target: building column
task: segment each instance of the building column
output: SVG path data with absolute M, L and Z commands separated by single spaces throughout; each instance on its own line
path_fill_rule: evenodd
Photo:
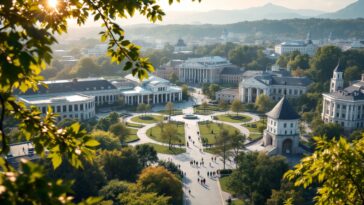
M 241 95 L 241 100 L 244 104 L 245 102 L 245 89 L 243 86 L 241 89 L 240 87 Z
M 248 103 L 252 103 L 252 88 L 248 88 Z

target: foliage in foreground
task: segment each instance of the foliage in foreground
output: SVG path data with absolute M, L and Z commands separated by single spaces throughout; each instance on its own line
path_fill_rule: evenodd
M 70 191 L 68 186 L 62 186 L 60 182 L 55 183 L 42 178 L 42 168 L 25 162 L 22 166 L 21 171 L 14 170 L 7 162 L 5 157 L 9 152 L 9 139 L 4 128 L 5 117 L 12 116 L 18 123 L 17 127 L 22 136 L 33 144 L 38 155 L 50 158 L 55 169 L 60 166 L 65 158 L 74 167 L 81 169 L 83 160 L 92 161 L 98 142 L 87 135 L 85 130 L 80 129 L 80 125 L 76 123 L 69 127 L 61 128 L 56 127 L 56 117 L 49 108 L 45 116 L 35 107 L 27 108 L 24 103 L 18 102 L 14 95 L 14 89 L 24 93 L 30 89 L 37 92 L 39 83 L 43 78 L 40 74 L 45 68 L 46 63 L 50 64 L 52 57 L 51 46 L 56 43 L 55 33 L 61 35 L 67 31 L 67 21 L 71 18 L 75 19 L 78 25 L 83 25 L 91 15 L 94 21 L 103 21 L 104 31 L 100 32 L 101 40 L 108 43 L 108 54 L 115 63 L 125 62 L 124 70 L 132 73 L 142 79 L 148 76 L 154 69 L 147 59 L 140 56 L 140 48 L 125 38 L 125 31 L 114 21 L 118 18 L 124 19 L 133 16 L 137 12 L 153 22 L 161 20 L 164 13 L 158 4 L 156 0 L 130 1 L 97 1 L 87 0 L 82 2 L 73 0 L 68 1 L 58 0 L 54 6 L 47 1 L 15 0 L 5 0 L 0 2 L 0 49 L 0 103 L 1 107 L 0 120 L 0 129 L 1 153 L 0 164 L 3 171 L 0 178 L 2 192 L 0 194 L 1 204 L 41 203 L 43 199 L 50 204 L 65 203 L 71 202 L 67 195 Z M 169 0 L 170 5 L 176 1 Z M 86 203 L 94 203 L 91 199 Z M 16 196 L 23 193 L 20 197 Z
M 305 189 L 318 183 L 317 195 L 313 198 L 318 205 L 325 204 L 364 204 L 364 191 L 363 187 L 364 181 L 364 171 L 363 167 L 364 159 L 364 135 L 360 140 L 354 141 L 351 145 L 345 138 L 335 139 L 328 141 L 323 138 L 315 137 L 316 149 L 313 154 L 302 159 L 300 163 L 295 166 L 293 170 L 288 171 L 285 175 L 286 179 L 293 181 L 295 186 L 303 186 Z

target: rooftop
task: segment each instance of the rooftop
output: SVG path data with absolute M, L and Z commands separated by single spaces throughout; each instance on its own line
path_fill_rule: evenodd
M 283 120 L 292 120 L 299 119 L 300 117 L 297 113 L 292 107 L 289 103 L 285 96 L 283 97 L 270 112 L 266 113 L 267 116 L 274 119 Z
M 52 96 L 46 95 L 48 96 L 39 96 L 35 95 L 31 96 L 23 96 L 19 97 L 20 100 L 28 104 L 34 105 L 39 104 L 46 104 L 63 103 L 67 102 L 71 103 L 76 102 L 81 102 L 92 99 L 94 97 L 78 94 L 69 94 L 71 95 L 55 96 L 57 95 Z
M 39 90 L 37 91 L 29 90 L 25 93 L 20 93 L 19 91 L 17 92 L 21 95 L 25 95 L 44 94 L 52 94 L 70 92 L 92 91 L 103 90 L 107 90 L 116 89 L 116 87 L 111 83 L 109 81 L 102 78 L 85 78 L 83 79 L 71 79 L 65 80 L 45 81 L 41 83 L 47 84 L 45 85 L 49 88 L 47 88 L 41 85 L 39 86 Z

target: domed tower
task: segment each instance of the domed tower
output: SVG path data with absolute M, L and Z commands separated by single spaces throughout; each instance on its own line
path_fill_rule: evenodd
M 340 62 L 339 62 L 335 69 L 334 68 L 333 76 L 331 80 L 330 87 L 330 93 L 337 92 L 339 90 L 343 89 L 344 83 L 343 75 L 344 69 Z
M 287 155 L 288 154 L 295 154 L 300 153 L 299 144 L 299 135 L 300 137 L 299 128 L 299 121 L 300 117 L 297 113 L 291 106 L 285 96 L 276 104 L 276 105 L 270 112 L 266 113 L 267 117 L 267 127 L 263 135 L 263 144 L 270 155 L 281 154 Z

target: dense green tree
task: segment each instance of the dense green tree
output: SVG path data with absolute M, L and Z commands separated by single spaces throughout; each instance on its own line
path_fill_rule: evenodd
M 298 54 L 292 60 L 291 58 L 287 65 L 287 66 L 294 70 L 299 69 L 305 70 L 309 68 L 310 64 L 309 66 L 310 57 L 308 55 L 304 55 Z
M 138 158 L 142 167 L 143 168 L 144 168 L 152 164 L 157 162 L 158 160 L 157 152 L 156 151 L 152 146 L 145 144 L 140 144 L 142 145 L 138 145 L 135 147 L 137 152 Z
M 241 112 L 243 107 L 240 101 L 241 100 L 236 99 L 238 100 L 234 100 L 231 105 L 231 110 L 232 112 L 236 112 L 237 117 L 240 111 Z
M 158 195 L 157 193 L 149 192 L 145 193 L 137 191 L 134 191 L 123 193 L 119 196 L 121 204 L 134 205 L 169 205 L 168 201 L 170 200 L 170 197 Z
M 172 149 L 173 141 L 179 140 L 178 135 L 176 135 L 177 131 L 178 131 L 176 125 L 172 124 L 173 123 L 168 123 L 163 126 L 163 129 L 161 135 L 162 138 L 168 140 L 169 149 Z
M 243 150 L 245 147 L 246 136 L 238 132 L 235 132 L 230 135 L 231 145 L 230 147 L 232 152 L 232 155 L 236 164 L 236 167 L 238 164 L 236 163 L 239 155 Z
M 103 118 L 99 119 L 99 120 L 95 126 L 95 129 L 106 131 L 108 130 L 111 124 L 110 123 L 108 119 L 106 118 Z
M 316 194 L 314 198 L 315 204 L 364 204 L 364 192 L 363 188 L 364 180 L 364 169 L 362 169 L 362 164 L 364 160 L 364 156 L 363 152 L 364 148 L 364 135 L 362 139 L 350 143 L 344 138 L 328 140 L 320 137 L 315 137 L 316 148 L 313 154 L 302 159 L 300 163 L 295 166 L 293 170 L 288 171 L 285 175 L 285 178 L 293 182 L 295 186 L 301 186 L 306 189 L 315 185 L 318 186 Z
M 287 182 L 287 180 L 282 180 L 281 185 L 279 190 L 277 190 L 273 189 L 270 197 L 265 204 L 270 205 L 285 205 L 285 201 L 286 202 L 291 199 L 290 203 L 297 205 L 301 205 L 312 204 L 309 202 L 313 200 L 308 197 L 308 199 L 304 197 L 304 193 L 305 191 L 301 188 L 294 187 L 294 186 L 292 182 Z
M 265 112 L 269 111 L 272 107 L 273 103 L 269 97 L 270 96 L 264 95 L 266 94 L 262 94 L 258 96 L 255 102 L 255 105 L 257 109 L 257 111 L 261 112 Z
M 114 124 L 119 122 L 120 116 L 119 114 L 115 112 L 111 112 L 107 117 L 107 120 L 108 118 L 110 124 Z
M 103 150 L 117 150 L 121 149 L 122 146 L 119 139 L 114 135 L 112 133 L 100 130 L 94 130 L 93 132 L 92 130 L 91 136 L 93 137 L 100 143 L 99 148 Z
M 308 71 L 308 73 L 311 79 L 317 82 L 328 81 L 332 76 L 333 71 L 337 65 L 342 54 L 340 48 L 333 46 L 326 46 L 319 48 L 316 54 L 310 61 L 310 68 Z
M 74 180 L 74 183 L 72 185 L 72 189 L 74 192 L 74 196 L 77 201 L 83 200 L 90 196 L 97 196 L 98 190 L 106 184 L 106 179 L 105 174 L 101 168 L 94 163 L 92 164 L 88 162 L 83 162 L 84 169 L 78 169 L 73 167 L 68 163 L 63 163 L 58 169 L 54 170 L 52 169 L 49 161 L 45 162 L 48 172 L 48 176 L 54 179 L 62 179 L 68 181 Z
M 344 73 L 344 78 L 345 82 L 349 83 L 350 82 L 356 80 L 360 80 L 361 78 L 362 70 L 357 66 L 353 66 L 349 67 L 346 67 Z
M 248 153 L 242 152 L 238 157 L 237 161 L 238 165 L 236 170 L 230 175 L 228 183 L 229 188 L 237 194 L 242 196 L 250 201 L 250 204 L 265 204 L 266 200 L 271 196 L 272 189 L 280 189 L 280 183 L 284 173 L 288 170 L 288 165 L 284 157 L 280 156 L 276 156 L 270 157 L 263 153 L 249 152 Z
M 136 150 L 130 147 L 126 147 L 120 150 L 107 151 L 107 150 L 102 151 L 98 157 L 98 162 L 102 167 L 105 173 L 108 180 L 116 179 L 121 180 L 134 181 L 139 173 L 142 167 L 139 161 L 138 156 Z
M 113 134 L 120 140 L 121 144 L 124 144 L 126 140 L 127 136 L 128 136 L 130 131 L 129 130 L 125 125 L 125 124 L 119 122 L 119 123 L 112 124 L 109 128 L 109 132 L 111 132 Z
M 216 140 L 216 143 L 215 143 L 218 154 L 218 155 L 222 157 L 223 161 L 223 169 L 227 168 L 226 167 L 226 161 L 229 157 L 229 151 L 231 147 L 233 137 L 230 135 L 228 130 L 224 129 L 222 129 L 219 134 Z
M 170 203 L 176 205 L 182 203 L 183 197 L 182 182 L 174 175 L 163 167 L 157 166 L 159 167 L 148 167 L 144 169 L 141 173 L 137 182 L 137 185 L 145 192 L 154 192 L 160 195 L 165 195 L 163 196 L 171 197 Z
M 110 180 L 108 183 L 99 190 L 99 196 L 103 197 L 103 200 L 111 200 L 113 205 L 121 205 L 119 198 L 119 195 L 123 193 L 129 192 L 129 187 L 132 185 L 128 182 L 115 180 Z
M 82 58 L 76 65 L 72 70 L 71 73 L 75 76 L 82 78 L 89 77 L 93 77 L 100 76 L 101 70 L 100 66 L 95 63 L 94 59 L 90 58 Z
M 326 124 L 322 124 L 318 126 L 315 126 L 313 130 L 313 134 L 316 136 L 325 136 L 329 139 L 335 138 L 339 138 L 344 132 L 344 130 L 339 124 L 333 123 L 328 123 Z
M 170 172 L 179 177 L 179 178 L 183 176 L 182 175 L 180 168 L 174 163 L 170 161 L 164 161 L 160 160 L 159 162 L 158 160 L 158 166 L 164 167 L 166 169 Z
M 216 93 L 217 91 L 221 90 L 220 86 L 217 84 L 210 84 L 208 89 L 209 91 L 209 96 L 211 99 L 215 99 Z

